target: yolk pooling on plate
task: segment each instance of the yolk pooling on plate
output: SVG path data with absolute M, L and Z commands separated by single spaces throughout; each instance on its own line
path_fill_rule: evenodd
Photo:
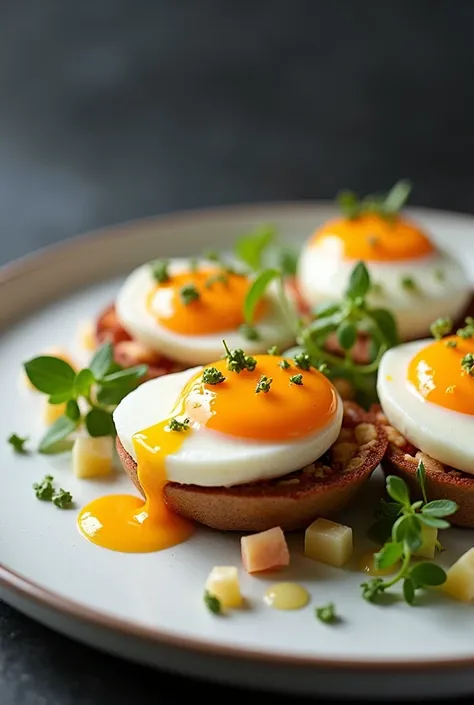
M 366 214 L 353 219 L 340 219 L 329 221 L 314 234 L 311 241 L 313 245 L 322 245 L 327 240 L 334 238 L 338 239 L 342 244 L 344 258 L 348 260 L 383 261 L 397 261 L 417 259 L 433 253 L 435 249 L 429 238 L 415 225 L 400 216 L 396 216 L 392 219 L 387 219 L 375 214 Z
M 441 340 L 435 341 L 425 347 L 416 354 L 409 363 L 407 376 L 409 381 L 413 386 L 427 401 L 448 409 L 465 414 L 474 415 L 474 377 L 462 367 L 462 359 L 470 353 L 474 355 L 474 338 L 463 338 L 459 336 L 448 336 Z
M 245 369 L 239 373 L 227 370 L 227 360 L 220 360 L 212 365 L 226 378 L 218 384 L 204 384 L 202 369 L 186 384 L 169 418 L 135 434 L 133 440 L 137 461 L 137 475 L 146 497 L 145 501 L 133 495 L 111 495 L 96 499 L 83 509 L 78 519 L 80 531 L 94 543 L 113 550 L 128 552 L 146 552 L 160 550 L 180 543 L 188 538 L 193 530 L 192 523 L 179 517 L 168 509 L 163 497 L 163 488 L 167 481 L 166 466 L 167 457 L 178 452 L 189 434 L 198 433 L 201 426 L 226 435 L 261 442 L 290 441 L 312 433 L 325 426 L 335 417 L 337 410 L 337 393 L 327 378 L 316 370 L 300 370 L 293 365 L 283 370 L 279 365 L 281 357 L 261 354 L 253 371 Z M 269 392 L 256 393 L 257 384 L 263 375 L 271 380 Z M 290 380 L 297 373 L 302 375 L 302 384 L 296 384 Z M 171 423 L 171 419 L 177 419 L 178 425 Z
M 148 311 L 152 314 L 159 324 L 173 332 L 189 336 L 207 334 L 238 329 L 244 323 L 243 310 L 244 301 L 252 282 L 248 277 L 233 273 L 228 273 L 224 269 L 210 268 L 205 270 L 191 271 L 172 275 L 168 281 L 158 284 L 149 294 L 147 304 Z M 262 300 L 255 310 L 255 322 L 259 320 L 265 312 L 265 304 Z M 189 287 L 195 289 L 191 293 Z

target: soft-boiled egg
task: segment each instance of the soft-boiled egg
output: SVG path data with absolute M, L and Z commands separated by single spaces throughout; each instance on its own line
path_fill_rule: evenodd
M 469 278 L 460 263 L 449 254 L 437 248 L 428 235 L 422 228 L 404 216 L 396 215 L 389 219 L 376 213 L 366 213 L 353 218 L 339 218 L 326 223 L 312 235 L 301 251 L 297 275 L 297 284 L 304 299 L 313 307 L 326 301 L 340 299 L 347 288 L 351 272 L 355 264 L 361 260 L 365 262 L 371 275 L 372 289 L 367 298 L 371 305 L 391 309 L 397 321 L 400 335 L 403 341 L 426 336 L 431 321 L 438 317 L 450 317 L 455 320 L 462 315 L 472 293 Z
M 474 337 L 465 338 L 454 334 L 440 340 L 423 340 L 404 344 L 386 352 L 381 361 L 378 377 L 378 395 L 384 412 L 390 423 L 417 448 L 440 462 L 474 475 L 474 447 L 472 441 L 472 434 L 474 430 L 474 377 L 470 362 L 474 361 Z
M 283 349 L 291 344 L 294 338 L 290 325 L 278 298 L 276 288 L 270 286 L 255 310 L 251 336 L 245 336 L 240 327 L 244 324 L 243 305 L 252 282 L 249 276 L 225 270 L 219 264 L 202 261 L 192 268 L 187 259 L 173 259 L 168 263 L 165 275 L 158 282 L 154 276 L 152 263 L 142 266 L 130 274 L 119 291 L 116 301 L 116 312 L 120 322 L 131 336 L 151 349 L 171 359 L 188 365 L 205 364 L 217 358 L 222 350 L 222 338 L 226 339 L 230 347 L 238 348 L 244 347 L 249 354 L 263 353 L 271 346 L 276 345 Z
M 80 513 L 79 526 L 83 534 L 95 543 L 111 549 L 129 552 L 144 552 L 162 549 L 184 541 L 192 531 L 191 524 L 171 512 L 163 500 L 163 488 L 167 481 L 193 485 L 226 487 L 283 476 L 307 465 L 322 456 L 336 440 L 341 428 L 343 412 L 342 401 L 330 381 L 316 369 L 301 370 L 293 364 L 286 366 L 278 356 L 259 355 L 249 359 L 249 366 L 239 372 L 228 370 L 226 359 L 213 363 L 211 375 L 201 366 L 146 382 L 131 393 L 120 403 L 114 413 L 117 434 L 124 448 L 137 463 L 137 475 L 146 497 L 145 501 L 135 496 L 113 495 L 96 499 Z

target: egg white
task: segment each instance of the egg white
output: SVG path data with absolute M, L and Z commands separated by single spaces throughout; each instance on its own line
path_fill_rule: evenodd
M 200 408 L 193 410 L 192 405 L 186 410 L 186 415 L 191 417 L 191 427 L 185 434 L 181 448 L 174 454 L 168 456 L 165 463 L 168 480 L 183 484 L 194 484 L 202 486 L 230 486 L 279 477 L 302 468 L 321 457 L 336 440 L 341 428 L 343 411 L 342 402 L 339 397 L 335 416 L 326 426 L 314 433 L 296 440 L 280 442 L 255 441 L 230 436 L 199 425 L 202 412 Z M 119 438 L 126 451 L 136 460 L 132 439 L 134 434 L 169 418 L 177 399 L 188 380 L 202 368 L 198 367 L 158 378 L 142 384 L 120 403 L 114 413 L 114 420 Z
M 433 320 L 439 317 L 450 317 L 456 320 L 463 312 L 472 294 L 472 285 L 461 264 L 447 252 L 439 250 L 427 256 L 410 260 L 390 262 L 366 262 L 373 283 L 381 285 L 382 289 L 369 294 L 367 299 L 372 306 L 390 309 L 396 318 L 401 338 L 407 340 L 426 335 Z M 337 238 L 326 238 L 318 245 L 307 243 L 300 253 L 297 276 L 298 285 L 304 298 L 313 306 L 326 301 L 340 299 L 347 288 L 355 262 L 344 260 L 342 242 Z M 414 292 L 402 287 L 403 277 L 412 277 L 418 289 Z M 442 271 L 442 281 L 436 275 Z
M 267 311 L 256 325 L 259 335 L 259 341 L 251 341 L 240 334 L 238 330 L 228 330 L 217 333 L 188 336 L 174 332 L 161 325 L 147 309 L 146 297 L 156 284 L 151 273 L 150 265 L 146 264 L 135 270 L 127 278 L 116 297 L 116 311 L 119 321 L 132 337 L 153 350 L 181 363 L 189 365 L 206 364 L 220 358 L 223 353 L 222 339 L 225 339 L 230 348 L 243 348 L 247 354 L 263 353 L 273 345 L 283 348 L 292 344 L 294 336 L 277 297 L 276 287 L 269 286 L 265 296 L 268 306 Z M 170 262 L 169 269 L 171 275 L 189 270 L 189 259 L 175 259 Z M 162 299 L 162 306 L 166 305 L 166 301 Z
M 432 343 L 432 339 L 403 344 L 386 352 L 382 358 L 378 373 L 377 390 L 382 408 L 391 425 L 410 441 L 414 446 L 440 462 L 451 466 L 464 472 L 474 474 L 474 447 L 473 442 L 474 416 L 442 407 L 426 400 L 407 379 L 408 366 L 412 358 L 423 348 Z

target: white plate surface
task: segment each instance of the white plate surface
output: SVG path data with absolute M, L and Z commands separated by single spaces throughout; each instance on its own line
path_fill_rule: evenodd
M 74 511 L 61 511 L 35 498 L 31 484 L 49 472 L 73 494 L 79 506 L 106 492 L 134 492 L 123 472 L 118 472 L 113 482 L 79 481 L 72 476 L 68 457 L 18 457 L 3 440 L 0 444 L 0 583 L 3 597 L 28 614 L 76 638 L 136 660 L 197 675 L 301 692 L 387 696 L 474 692 L 474 678 L 467 667 L 474 664 L 474 609 L 431 595 L 413 609 L 401 602 L 387 607 L 369 605 L 360 596 L 361 574 L 354 570 L 336 570 L 304 558 L 301 534 L 290 537 L 292 564 L 288 571 L 256 579 L 241 572 L 242 589 L 249 601 L 249 608 L 218 619 L 205 610 L 202 600 L 204 581 L 212 565 L 240 564 L 238 537 L 200 529 L 189 542 L 161 553 L 137 555 L 121 554 L 100 549 L 84 540 L 77 531 Z M 172 216 L 111 229 L 33 255 L 0 271 L 0 425 L 4 439 L 12 432 L 30 435 L 33 441 L 41 435 L 40 399 L 21 382 L 21 362 L 52 346 L 65 346 L 79 359 L 88 359 L 78 341 L 78 322 L 90 320 L 111 301 L 127 270 L 155 256 L 193 254 L 208 246 L 228 247 L 239 232 L 262 222 L 275 222 L 285 239 L 300 240 L 332 212 L 331 206 L 306 203 L 232 208 Z M 474 218 L 419 210 L 413 212 L 447 248 L 460 252 L 474 274 Z M 306 609 L 291 613 L 275 612 L 261 602 L 266 585 L 279 579 L 297 580 L 308 588 L 313 599 Z M 372 546 L 364 537 L 381 479 L 375 476 L 359 505 L 342 518 L 355 527 L 356 553 Z M 474 543 L 474 532 L 453 530 L 446 534 L 441 562 L 448 565 Z M 332 600 L 344 620 L 336 627 L 325 626 L 314 619 L 314 607 Z

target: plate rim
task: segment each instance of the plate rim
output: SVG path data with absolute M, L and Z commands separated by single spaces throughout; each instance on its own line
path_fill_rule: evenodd
M 46 588 L 6 566 L 0 562 L 0 587 L 13 592 L 27 601 L 41 607 L 46 607 L 66 618 L 74 618 L 92 627 L 96 627 L 145 641 L 181 649 L 193 653 L 213 655 L 248 661 L 258 661 L 262 664 L 273 665 L 282 664 L 299 667 L 312 667 L 355 671 L 359 670 L 394 671 L 404 670 L 425 672 L 439 667 L 452 669 L 474 666 L 474 656 L 407 660 L 390 658 L 382 660 L 362 659 L 340 659 L 328 657 L 271 653 L 259 648 L 224 645 L 214 640 L 204 640 L 177 635 L 164 630 L 137 624 L 130 620 L 101 612 Z M 184 222 L 192 222 L 226 216 L 230 218 L 246 214 L 255 215 L 260 211 L 267 213 L 275 211 L 292 213 L 334 206 L 334 200 L 278 200 L 215 206 L 172 211 L 137 219 L 132 219 L 71 236 L 60 242 L 44 246 L 0 266 L 0 287 L 17 278 L 28 276 L 31 271 L 47 267 L 56 256 L 85 247 L 92 241 L 108 239 L 116 235 L 118 231 L 126 232 L 137 227 L 146 227 L 155 223 L 159 227 L 169 224 L 177 225 Z M 474 214 L 462 212 L 422 207 L 411 207 L 406 210 L 413 215 L 464 219 L 474 221 Z

